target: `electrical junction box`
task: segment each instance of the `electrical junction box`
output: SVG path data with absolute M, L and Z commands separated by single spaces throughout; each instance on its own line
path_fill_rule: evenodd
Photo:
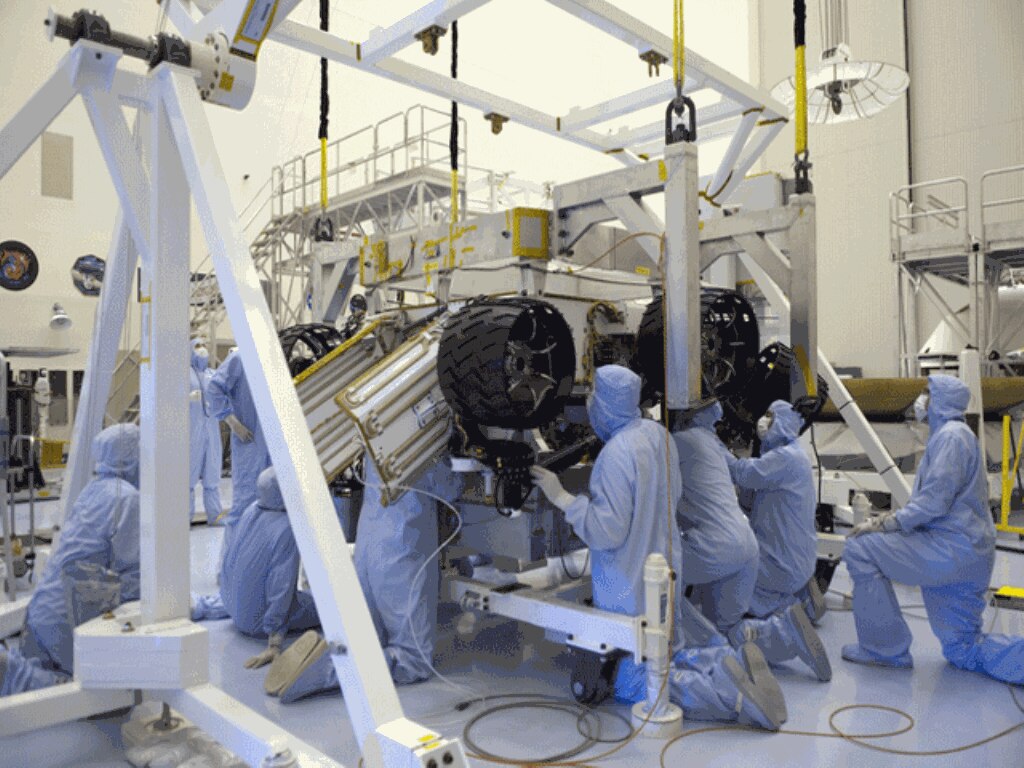
M 85 688 L 112 689 L 143 689 L 147 690 L 182 689 L 207 682 L 209 667 L 209 646 L 207 630 L 185 619 L 142 626 L 140 604 L 136 601 L 121 605 L 114 611 L 80 625 L 74 632 L 74 660 L 75 680 Z

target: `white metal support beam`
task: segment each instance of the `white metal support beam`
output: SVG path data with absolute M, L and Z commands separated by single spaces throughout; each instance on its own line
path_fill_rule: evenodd
M 361 45 L 361 58 L 365 63 L 374 64 L 396 54 L 406 47 L 416 42 L 415 35 L 431 26 L 446 27 L 452 22 L 460 19 L 474 10 L 486 4 L 490 0 L 435 0 L 400 20 L 390 27 L 372 32 L 366 42 Z
M 650 50 L 656 51 L 671 61 L 672 41 L 667 35 L 640 21 L 606 0 L 547 0 L 552 4 L 633 47 L 640 53 Z M 688 48 L 686 52 L 687 69 L 702 73 L 705 85 L 710 86 L 713 81 L 715 88 L 746 107 L 765 105 L 767 114 L 773 117 L 787 114 L 784 107 L 759 89 L 747 83 Z
M 203 724 L 204 731 L 248 765 L 259 766 L 271 764 L 266 761 L 268 744 L 286 745 L 296 762 L 291 764 L 305 768 L 344 768 L 341 764 L 286 731 L 278 725 L 241 704 L 211 684 L 203 684 L 185 690 L 156 692 L 150 696 L 156 700 L 165 702 L 188 719 Z
M 605 202 L 609 209 L 625 226 L 630 233 L 648 233 L 655 236 L 638 237 L 637 241 L 656 267 L 662 267 L 661 240 L 656 237 L 662 234 L 662 224 L 647 206 L 628 195 L 623 195 L 616 197 L 608 197 Z
M 752 233 L 750 234 L 738 235 L 734 237 L 735 242 L 751 257 L 757 261 L 762 268 L 785 293 L 789 292 L 791 279 L 791 268 L 790 261 L 784 254 L 762 235 Z
M 809 194 L 791 196 L 789 204 L 799 212 L 789 232 L 790 279 L 788 293 L 791 306 L 790 319 L 790 339 L 794 354 L 803 374 L 808 393 L 816 393 L 817 381 L 817 273 L 816 250 L 816 208 L 814 195 Z
M 190 205 L 189 184 L 171 132 L 168 111 L 159 99 L 152 107 L 148 152 L 152 190 L 150 213 L 151 246 L 144 255 L 140 289 L 142 333 L 140 349 L 141 507 L 141 576 L 142 619 L 145 624 L 188 618 L 190 588 L 188 502 L 189 454 L 188 432 L 179 426 L 189 422 L 189 326 L 187 308 L 189 303 Z M 150 77 L 158 80 L 170 65 L 161 65 Z M 184 77 L 191 77 L 191 73 L 181 69 Z
M 80 683 L 72 681 L 65 684 L 26 693 L 0 698 L 0 739 L 10 738 L 17 735 L 132 706 L 134 702 L 134 693 L 130 691 L 108 690 L 84 690 Z
M 62 518 L 66 517 L 82 489 L 93 474 L 92 440 L 102 430 L 114 372 L 117 366 L 118 345 L 115 341 L 122 332 L 138 259 L 138 254 L 122 215 L 119 210 L 114 228 L 95 317 L 89 355 L 73 429 L 68 460 L 61 490 Z
M 666 380 L 665 405 L 670 410 L 688 409 L 701 395 L 700 290 L 700 254 L 698 216 L 698 156 L 696 146 L 686 141 L 667 146 L 664 163 L 668 167 L 665 188 L 665 250 L 663 271 L 665 282 L 665 323 L 666 351 L 665 362 Z
M 187 73 L 169 67 L 162 70 L 164 100 L 222 290 L 226 309 L 286 504 L 290 521 L 307 573 L 357 740 L 365 753 L 367 741 L 380 727 L 404 717 L 366 603 L 359 592 L 357 576 L 318 462 L 316 452 L 301 409 L 253 263 L 227 188 L 213 137 L 192 79 Z
M 910 497 L 911 487 L 874 430 L 834 369 L 822 350 L 817 348 L 818 369 L 828 385 L 830 397 L 848 426 L 860 442 L 866 454 L 891 494 L 894 503 L 900 506 L 905 505 Z M 783 292 L 753 258 L 743 252 L 739 257 L 764 295 L 780 317 L 780 322 L 785 322 L 790 315 L 790 303 Z
M 570 141 L 597 151 L 605 151 L 607 142 L 601 134 L 589 131 L 569 133 L 559 131 L 556 117 L 465 83 L 394 58 L 383 60 L 372 66 L 360 60 L 356 44 L 341 39 L 334 35 L 291 21 L 284 21 L 270 34 L 271 39 L 307 52 L 363 71 L 367 71 L 398 83 L 416 88 L 448 100 L 453 100 L 485 113 L 494 112 L 508 117 L 511 121 Z
M 74 78 L 80 54 L 73 50 L 64 56 L 56 70 L 15 115 L 0 131 L 0 177 L 4 176 L 41 134 L 77 95 Z
M 193 39 L 201 39 L 206 35 L 221 29 L 227 34 L 230 42 L 246 15 L 252 10 L 260 10 L 253 8 L 253 0 L 222 0 L 201 19 L 195 23 L 192 31 Z M 285 21 L 288 16 L 302 0 L 277 0 L 276 7 L 273 11 L 272 29 Z M 176 17 L 171 19 L 176 22 Z

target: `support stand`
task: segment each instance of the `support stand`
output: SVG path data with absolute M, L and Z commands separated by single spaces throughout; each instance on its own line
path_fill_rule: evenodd
M 467 765 L 460 745 L 405 719 L 322 474 L 306 468 L 320 466 L 234 209 L 192 72 L 164 63 L 144 77 L 119 69 L 119 50 L 83 40 L 75 44 L 48 81 L 0 132 L 0 173 L 2 177 L 76 95 L 83 99 L 121 203 L 121 215 L 112 246 L 111 282 L 105 284 L 85 382 L 73 474 L 88 465 L 88 444 L 102 422 L 106 383 L 116 355 L 136 250 L 142 259 L 141 428 L 141 603 L 119 607 L 115 640 L 110 621 L 96 620 L 75 630 L 76 681 L 66 686 L 0 699 L 0 737 L 119 708 L 132 701 L 131 690 L 142 690 L 172 705 L 253 766 L 289 754 L 302 766 L 341 765 L 231 699 L 207 682 L 207 632 L 189 621 L 188 520 L 187 514 L 188 420 L 188 244 L 190 196 L 198 211 L 247 377 L 342 689 L 345 703 L 367 766 Z M 121 108 L 123 104 L 138 108 L 141 119 L 136 137 L 148 142 L 148 169 L 137 149 Z

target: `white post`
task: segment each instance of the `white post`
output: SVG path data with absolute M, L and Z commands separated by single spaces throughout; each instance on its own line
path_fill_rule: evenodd
M 632 715 L 635 726 L 645 723 L 641 732 L 645 736 L 661 738 L 671 737 L 681 731 L 683 714 L 681 709 L 669 701 L 670 648 L 669 639 L 671 628 L 670 622 L 675 606 L 670 569 L 667 561 L 661 553 L 650 553 L 645 562 L 644 571 L 646 626 L 644 630 L 643 654 L 646 658 L 647 674 L 647 699 L 634 705 L 632 709 Z
M 666 225 L 663 273 L 665 285 L 666 347 L 666 407 L 670 410 L 684 410 L 700 397 L 701 348 L 700 343 L 700 271 L 698 172 L 698 156 L 696 146 L 686 141 L 666 146 L 664 163 L 666 171 L 665 187 Z
M 102 429 L 118 355 L 119 340 L 124 323 L 138 257 L 122 212 L 118 212 L 106 264 L 99 302 L 96 308 L 90 351 L 72 434 L 69 458 L 62 486 L 62 517 L 66 518 L 67 514 L 92 474 L 93 466 L 91 451 L 93 438 Z
M 188 182 L 175 146 L 165 106 L 156 98 L 149 130 L 151 198 L 150 219 L 151 247 L 143 257 L 140 370 L 141 487 L 141 589 L 143 622 L 147 624 L 189 617 L 189 535 L 187 491 L 189 471 L 188 408 L 189 324 L 190 202 Z
M 895 504 L 902 506 L 910 499 L 911 487 L 830 363 L 819 347 L 816 351 L 818 369 L 828 385 L 830 397 L 847 425 L 863 447 L 868 458 L 889 489 Z M 753 277 L 762 292 L 783 321 L 790 316 L 790 304 L 783 292 L 756 260 L 745 253 L 740 253 L 741 261 Z
M 365 754 L 380 726 L 403 718 L 402 710 L 345 542 L 287 366 L 224 178 L 213 137 L 190 72 L 166 66 L 158 74 L 175 139 L 190 182 L 250 388 L 287 507 L 288 515 L 305 566 L 356 737 Z M 433 733 L 423 728 L 423 737 Z
M 982 393 L 982 357 L 978 349 L 966 348 L 959 355 L 959 377 L 970 389 L 971 395 L 967 410 L 969 421 L 976 420 L 976 433 L 985 465 L 983 469 L 987 472 L 987 464 L 986 439 L 984 425 L 984 411 Z

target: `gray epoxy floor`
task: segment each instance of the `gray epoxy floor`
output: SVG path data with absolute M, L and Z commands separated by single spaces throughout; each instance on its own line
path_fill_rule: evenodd
M 917 720 L 916 728 L 901 736 L 876 741 L 881 746 L 912 750 L 933 750 L 953 747 L 988 736 L 1024 720 L 1012 701 L 1007 687 L 981 676 L 959 671 L 946 664 L 920 610 L 909 610 L 923 617 L 908 619 L 915 634 L 913 671 L 894 671 L 853 666 L 839 659 L 839 647 L 854 638 L 852 615 L 839 609 L 829 612 L 820 631 L 833 659 L 834 677 L 830 684 L 819 683 L 797 664 L 776 671 L 789 705 L 788 729 L 828 732 L 829 713 L 847 704 L 874 703 L 903 709 Z M 562 647 L 546 642 L 539 631 L 510 622 L 481 620 L 469 635 L 455 632 L 456 611 L 443 610 L 437 665 L 449 682 L 437 679 L 398 690 L 407 716 L 449 735 L 460 735 L 465 722 L 487 705 L 477 704 L 457 713 L 453 705 L 479 694 L 522 692 L 567 695 L 568 667 Z M 688 738 L 670 747 L 665 764 L 730 768 L 784 766 L 829 766 L 867 768 L 878 766 L 1024 766 L 1024 732 L 1023 728 L 995 742 L 963 753 L 931 757 L 898 757 L 830 738 L 744 732 L 705 733 Z M 246 658 L 261 649 L 263 643 L 237 635 L 226 621 L 207 623 L 211 641 L 211 680 L 249 706 L 350 767 L 358 765 L 358 755 L 341 696 L 325 696 L 285 706 L 263 693 L 263 671 L 248 671 L 241 666 Z M 118 722 L 75 723 L 0 742 L 0 766 L 32 766 L 36 768 L 124 766 L 117 744 Z M 528 759 L 573 747 L 579 740 L 573 716 L 547 710 L 525 710 L 497 715 L 481 723 L 474 734 L 483 747 L 495 753 Z M 192 531 L 193 591 L 212 590 L 222 528 L 195 527 Z M 601 766 L 657 766 L 665 742 L 639 737 L 613 756 L 588 763 Z M 872 732 L 900 727 L 894 714 L 855 710 L 840 717 L 839 725 L 849 731 Z M 999 553 L 993 583 L 1024 586 L 1024 556 Z M 1024 635 L 1024 613 L 1004 611 L 995 617 L 995 630 Z M 901 601 L 908 606 L 920 605 L 919 592 L 899 587 Z M 832 585 L 839 592 L 849 592 L 849 578 L 841 567 Z M 608 720 L 607 736 L 621 734 L 621 724 Z M 831 594 L 829 604 L 841 609 L 842 596 Z M 585 753 L 583 759 L 609 749 L 605 744 Z M 705 727 L 703 723 L 687 722 L 687 730 Z M 479 759 L 473 765 L 493 764 Z M 990 608 L 985 622 L 994 618 Z M 1024 689 L 1017 694 L 1024 704 Z

